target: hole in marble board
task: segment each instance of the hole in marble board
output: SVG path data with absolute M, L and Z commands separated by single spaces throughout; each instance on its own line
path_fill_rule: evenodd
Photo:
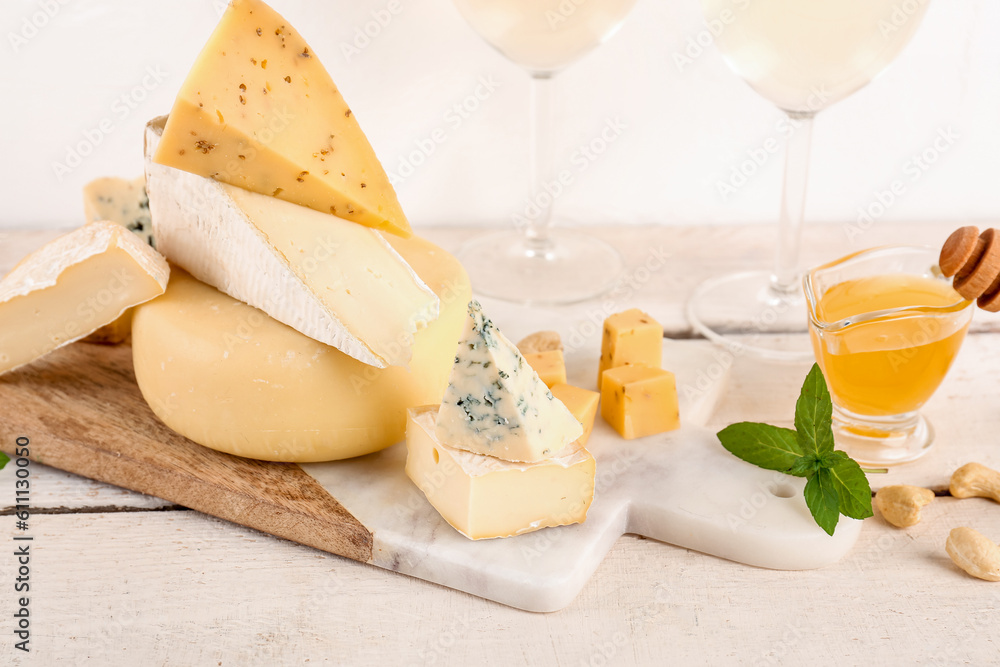
M 436 447 L 433 451 L 433 455 L 434 463 L 437 464 L 439 463 L 439 453 Z
M 781 498 L 792 498 L 795 494 L 794 488 L 788 484 L 779 484 L 769 489 L 770 493 L 775 496 Z

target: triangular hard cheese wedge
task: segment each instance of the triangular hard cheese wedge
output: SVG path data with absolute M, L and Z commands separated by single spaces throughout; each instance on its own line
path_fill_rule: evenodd
M 0 281 L 0 374 L 30 362 L 62 346 L 80 339 L 115 320 L 128 309 L 163 294 L 169 278 L 169 266 L 164 258 L 129 230 L 108 220 L 90 223 L 49 243 L 27 257 Z
M 458 349 L 447 389 L 436 420 L 435 433 L 438 439 L 449 446 L 512 461 L 533 462 L 550 457 L 581 436 L 584 429 L 572 414 L 548 389 L 517 349 L 483 313 L 479 302 L 469 303 L 469 318 Z
M 261 0 L 233 0 L 186 78 L 177 97 L 155 158 L 156 162 L 284 200 L 374 228 L 408 237 L 412 233 L 389 180 L 360 126 L 326 70 L 297 31 Z
M 378 367 L 408 365 L 414 333 L 438 317 L 440 300 L 378 231 L 303 207 L 155 163 L 150 158 L 163 132 L 164 118 L 157 118 L 146 127 L 147 189 L 157 248 L 171 261 L 198 279 L 258 309 L 315 340 L 337 348 L 364 363 Z

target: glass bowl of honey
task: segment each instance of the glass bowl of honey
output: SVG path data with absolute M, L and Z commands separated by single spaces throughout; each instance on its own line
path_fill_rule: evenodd
M 833 425 L 836 444 L 864 465 L 885 466 L 913 461 L 928 452 L 934 440 L 933 427 L 919 412 L 941 383 L 959 351 L 972 317 L 975 303 L 959 296 L 937 266 L 938 252 L 931 248 L 908 246 L 890 246 L 861 251 L 808 271 L 804 278 L 812 346 L 828 385 L 833 403 Z

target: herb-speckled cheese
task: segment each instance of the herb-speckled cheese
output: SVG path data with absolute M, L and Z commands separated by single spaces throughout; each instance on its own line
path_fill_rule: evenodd
M 440 441 L 452 447 L 511 461 L 534 462 L 548 458 L 582 435 L 582 426 L 571 413 L 550 391 L 516 348 L 483 313 L 479 303 L 473 300 L 469 305 L 469 317 L 457 351 L 448 386 L 436 420 L 435 434 Z
M 180 89 L 154 159 L 158 163 L 314 209 L 373 228 L 408 237 L 412 232 L 384 169 L 339 90 L 303 37 L 281 16 L 261 0 L 232 0 Z M 317 35 L 328 31 L 322 26 L 313 26 Z

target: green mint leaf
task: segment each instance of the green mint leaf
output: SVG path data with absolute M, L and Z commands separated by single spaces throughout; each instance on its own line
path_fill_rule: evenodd
M 750 422 L 741 422 L 727 427 L 717 434 L 723 446 L 730 452 L 741 459 L 762 468 L 784 472 L 790 469 L 803 454 L 797 440 L 795 431 L 766 424 Z
M 832 403 L 825 379 L 818 365 L 814 364 L 804 382 L 795 409 L 795 425 L 799 444 L 804 453 L 820 456 L 834 451 L 834 442 L 832 428 Z
M 799 477 L 809 477 L 822 467 L 818 459 L 814 456 L 810 455 L 799 457 L 791 468 L 785 471 L 787 474 Z
M 855 519 L 863 519 L 873 516 L 871 488 L 865 474 L 858 463 L 852 459 L 844 451 L 833 451 L 827 458 L 828 469 L 838 496 L 838 504 L 840 513 Z
M 738 457 L 760 467 L 808 479 L 803 493 L 806 503 L 816 523 L 829 535 L 833 535 L 841 514 L 858 520 L 873 516 L 871 489 L 864 470 L 843 451 L 835 450 L 832 426 L 832 402 L 822 371 L 814 364 L 804 382 L 795 410 L 795 430 L 760 423 L 746 422 L 730 425 L 717 434 L 725 449 Z
M 838 494 L 834 484 L 831 471 L 827 468 L 820 468 L 814 475 L 809 478 L 804 490 L 804 496 L 808 507 L 816 523 L 829 535 L 833 535 L 840 516 Z
M 0 452 L 0 470 L 3 470 L 6 465 L 10 460 L 9 456 L 4 453 L 5 452 Z

